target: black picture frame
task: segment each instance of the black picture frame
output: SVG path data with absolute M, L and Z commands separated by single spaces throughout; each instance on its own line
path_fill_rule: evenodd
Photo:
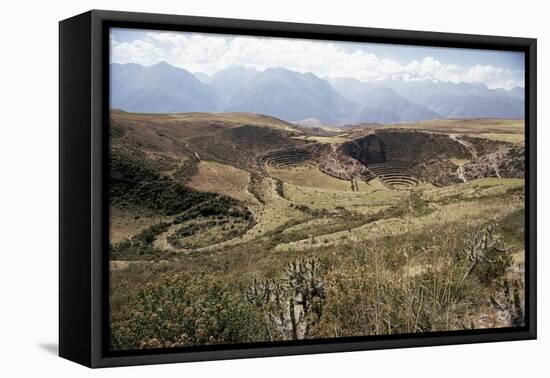
M 336 26 L 153 14 L 93 10 L 59 22 L 59 158 L 59 213 L 59 356 L 90 367 L 101 367 L 257 357 L 458 344 L 535 339 L 537 326 L 536 277 L 536 39 Z M 110 27 L 207 32 L 314 39 L 499 50 L 521 51 L 525 53 L 526 193 L 526 323 L 525 327 L 399 335 L 375 336 L 303 341 L 145 350 L 141 351 L 111 352 L 107 349 L 108 287 L 109 280 L 108 245 L 109 210 L 107 204 L 107 180 L 109 88 L 108 33 Z

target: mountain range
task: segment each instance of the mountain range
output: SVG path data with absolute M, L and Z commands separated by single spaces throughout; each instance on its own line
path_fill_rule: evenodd
M 216 111 L 221 106 L 221 102 L 215 91 L 208 85 L 198 80 L 194 75 L 187 71 L 162 62 L 148 67 L 136 64 L 111 64 L 111 87 L 110 95 L 111 107 L 133 112 L 148 113 L 204 112 Z
M 524 118 L 524 89 L 518 87 L 508 91 L 501 89 L 488 89 L 483 83 L 455 83 L 427 80 L 404 80 L 388 79 L 372 82 L 366 82 L 351 78 L 321 78 L 312 73 L 302 73 L 283 68 L 270 68 L 260 71 L 253 68 L 240 66 L 230 67 L 210 75 L 198 72 L 192 73 L 164 62 L 149 66 L 135 64 L 111 64 L 111 107 L 132 112 L 155 113 L 204 112 L 248 112 L 265 114 L 291 122 L 307 121 L 330 125 L 339 125 L 361 122 L 396 123 L 441 118 Z

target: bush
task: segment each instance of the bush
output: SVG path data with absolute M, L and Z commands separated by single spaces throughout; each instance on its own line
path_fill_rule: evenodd
M 111 319 L 111 348 L 117 350 L 126 349 L 240 343 L 266 340 L 268 336 L 261 315 L 255 307 L 232 293 L 233 289 L 228 284 L 207 276 L 197 277 L 187 274 L 165 274 L 139 288 L 132 303 Z
M 169 178 L 159 175 L 147 160 L 134 156 L 118 154 L 114 153 L 111 157 L 111 178 L 109 196 L 111 205 L 123 207 L 129 204 L 158 211 L 166 215 L 173 215 L 184 211 L 199 203 L 210 200 L 219 196 L 214 193 L 194 191 Z
M 171 224 L 170 222 L 162 222 L 152 225 L 131 238 L 122 241 L 111 247 L 110 253 L 110 257 L 112 260 L 123 259 L 132 259 L 148 257 L 155 258 L 167 257 L 171 253 L 156 249 L 151 245 L 158 235 L 168 230 Z

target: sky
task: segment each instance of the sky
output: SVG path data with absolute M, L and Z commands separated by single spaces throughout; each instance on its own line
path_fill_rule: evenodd
M 282 67 L 303 73 L 311 72 L 320 77 L 350 77 L 365 81 L 373 81 L 391 78 L 403 80 L 429 79 L 457 83 L 482 83 L 491 89 L 500 88 L 508 90 L 518 86 L 524 87 L 524 53 L 517 52 L 465 49 L 331 41 L 320 41 L 299 39 L 245 36 L 113 28 L 110 37 L 110 63 L 135 63 L 147 66 L 163 61 L 192 72 L 201 72 L 211 75 L 220 70 L 234 66 L 248 66 L 261 70 L 272 67 Z

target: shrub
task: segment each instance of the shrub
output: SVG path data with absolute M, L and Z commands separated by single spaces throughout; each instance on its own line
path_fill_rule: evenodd
M 111 181 L 109 187 L 109 196 L 111 205 L 124 207 L 130 204 L 159 211 L 166 215 L 173 215 L 184 211 L 199 203 L 210 200 L 218 196 L 214 193 L 194 191 L 169 178 L 159 175 L 147 160 L 135 156 L 113 153 L 111 157 Z
M 229 284 L 208 276 L 195 277 L 187 274 L 165 274 L 139 288 L 131 304 L 111 319 L 111 349 L 124 349 L 221 344 L 260 341 L 266 340 L 267 334 L 260 314 L 255 307 L 233 294 L 234 290 Z

